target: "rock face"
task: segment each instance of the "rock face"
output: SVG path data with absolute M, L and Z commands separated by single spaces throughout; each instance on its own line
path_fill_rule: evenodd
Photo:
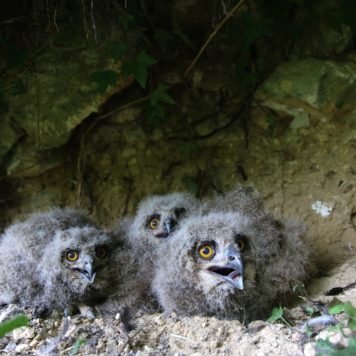
M 99 19 L 100 27 L 100 38 L 96 43 L 92 40 L 84 39 L 81 28 L 71 29 L 71 36 L 63 35 L 63 38 L 43 39 L 44 43 L 33 59 L 33 67 L 22 74 L 18 80 L 23 90 L 15 95 L 7 95 L 3 104 L 8 108 L 2 115 L 1 130 L 0 163 L 7 154 L 9 155 L 6 170 L 7 175 L 11 177 L 21 177 L 36 176 L 63 163 L 63 159 L 57 150 L 66 144 L 75 128 L 92 114 L 98 112 L 101 105 L 105 103 L 109 97 L 125 88 L 132 83 L 132 78 L 124 80 L 122 75 L 118 81 L 104 90 L 97 90 L 97 84 L 91 79 L 94 73 L 111 70 L 120 73 L 120 62 L 112 59 L 109 55 L 106 47 L 110 40 L 122 38 L 123 34 L 113 20 L 104 22 Z M 129 42 L 131 36 L 126 36 L 125 40 Z
M 256 92 L 249 121 L 233 114 L 238 100 L 227 101 L 225 106 L 217 110 L 218 97 L 211 96 L 212 84 L 201 76 L 192 92 L 179 92 L 183 106 L 172 111 L 170 120 L 151 126 L 146 123 L 140 108 L 134 106 L 120 111 L 98 124 L 83 138 L 81 151 L 53 151 L 32 151 L 22 144 L 15 150 L 21 154 L 42 156 L 43 170 L 52 168 L 46 175 L 38 176 L 41 170 L 29 169 L 27 175 L 37 176 L 33 179 L 19 180 L 16 193 L 22 205 L 12 204 L 6 211 L 7 217 L 55 205 L 79 205 L 90 210 L 103 224 L 111 225 L 122 215 L 133 212 L 138 201 L 146 195 L 188 190 L 203 197 L 227 190 L 240 183 L 255 186 L 265 199 L 267 205 L 277 217 L 289 217 L 303 220 L 309 228 L 308 239 L 317 252 L 317 257 L 322 267 L 328 268 L 355 253 L 356 243 L 355 216 L 355 178 L 356 170 L 355 151 L 356 143 L 355 110 L 356 56 L 350 56 L 347 62 L 326 61 L 311 59 L 287 62 L 279 66 Z M 72 116 L 60 125 L 67 135 L 78 120 Z M 46 137 L 46 147 L 55 146 L 66 140 L 62 137 L 51 141 Z M 18 171 L 15 155 L 8 165 L 8 171 Z M 204 97 L 195 95 L 205 91 L 205 82 L 210 86 Z M 96 110 L 90 102 L 87 113 Z M 215 110 L 216 118 L 211 120 L 211 113 Z M 183 136 L 188 131 L 190 136 Z

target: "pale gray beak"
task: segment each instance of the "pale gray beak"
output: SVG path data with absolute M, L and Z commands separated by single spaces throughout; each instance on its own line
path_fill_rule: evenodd
M 168 234 L 169 234 L 174 231 L 175 225 L 175 221 L 171 218 L 169 218 L 164 221 L 164 227 Z
M 77 268 L 79 267 L 73 268 L 78 271 L 87 279 L 89 283 L 93 283 L 95 279 L 96 275 L 96 272 L 94 268 L 93 262 L 93 258 L 90 256 L 85 256 L 83 259 L 83 264 L 82 268 Z
M 233 247 L 229 247 L 227 250 L 227 257 L 228 261 L 225 265 L 219 266 L 218 265 L 209 267 L 208 271 L 218 275 L 225 281 L 230 284 L 235 288 L 242 290 L 244 289 L 243 276 L 243 263 L 239 252 Z

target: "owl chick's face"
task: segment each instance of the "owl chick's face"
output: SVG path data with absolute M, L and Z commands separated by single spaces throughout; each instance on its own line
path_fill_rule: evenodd
M 62 253 L 62 262 L 67 270 L 68 277 L 74 282 L 84 286 L 95 283 L 95 279 L 108 264 L 108 260 L 110 252 L 107 244 L 99 244 L 98 245 L 82 248 L 67 248 Z
M 43 257 L 39 264 L 42 274 L 49 280 L 56 280 L 76 295 L 82 295 L 89 290 L 104 290 L 110 282 L 109 275 L 114 266 L 111 258 L 113 250 L 116 248 L 113 239 L 108 235 L 102 231 L 94 227 L 75 227 L 62 231 L 58 231 L 56 236 L 43 253 Z M 50 260 L 47 256 L 51 256 Z
M 172 241 L 171 254 L 175 248 L 181 249 L 182 258 L 178 261 L 180 270 L 181 278 L 187 279 L 193 284 L 197 285 L 200 290 L 207 294 L 214 290 L 225 291 L 229 293 L 242 293 L 254 283 L 254 250 L 253 241 L 245 229 L 246 221 L 242 218 L 236 218 L 236 214 L 222 213 L 212 214 L 205 217 L 195 218 L 189 219 L 183 229 L 179 231 L 179 236 Z M 182 241 L 186 241 L 186 246 L 183 245 L 178 239 Z M 178 246 L 174 246 L 176 241 Z
M 217 239 L 199 241 L 195 248 L 195 253 L 198 269 L 199 276 L 205 289 L 211 289 L 217 287 L 227 289 L 233 289 L 244 290 L 244 268 L 243 255 L 246 251 L 248 247 L 248 242 L 246 237 L 242 235 L 236 235 L 229 241 L 225 241 Z
M 151 197 L 141 202 L 134 221 L 133 226 L 131 231 L 135 237 L 145 241 L 145 244 L 159 244 L 170 236 L 177 228 L 183 219 L 190 215 L 198 205 L 196 199 L 188 194 L 180 193 L 175 193 L 167 195 Z
M 147 235 L 157 239 L 165 239 L 175 230 L 179 223 L 187 214 L 186 208 L 182 207 L 176 207 L 169 209 L 164 209 L 164 208 L 157 210 L 152 214 L 147 216 L 144 227 L 147 231 Z

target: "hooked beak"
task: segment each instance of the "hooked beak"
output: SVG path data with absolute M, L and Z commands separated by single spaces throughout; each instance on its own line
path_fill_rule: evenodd
M 168 234 L 169 234 L 174 231 L 175 225 L 175 221 L 171 218 L 169 218 L 164 221 L 164 227 Z
M 243 278 L 243 265 L 240 256 L 230 256 L 231 258 L 234 257 L 234 260 L 225 265 L 221 266 L 216 265 L 212 266 L 207 269 L 209 272 L 219 276 L 221 278 L 226 282 L 230 284 L 235 288 L 242 290 L 244 289 Z
M 163 223 L 163 229 L 159 231 L 156 232 L 155 237 L 160 238 L 166 238 L 173 232 L 175 227 L 175 223 L 174 219 L 170 218 L 167 218 Z
M 75 268 L 73 269 L 81 273 L 90 284 L 94 282 L 96 275 L 96 271 L 93 264 L 92 258 L 88 257 L 87 256 L 84 260 L 84 263 L 83 268 Z

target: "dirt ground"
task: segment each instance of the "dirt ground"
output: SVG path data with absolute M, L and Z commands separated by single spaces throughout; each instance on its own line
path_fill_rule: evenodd
M 142 311 L 132 318 L 133 329 L 128 331 L 119 314 L 112 320 L 100 316 L 100 309 L 97 310 L 97 319 L 91 320 L 80 316 L 64 317 L 58 313 L 53 313 L 48 319 L 32 319 L 30 310 L 26 311 L 30 318 L 30 326 L 18 328 L 0 340 L 0 352 L 9 355 L 159 355 L 298 355 L 314 356 L 318 354 L 329 355 L 322 347 L 318 339 L 327 340 L 338 350 L 353 352 L 351 348 L 356 336 L 356 331 L 352 331 L 347 325 L 349 317 L 343 312 L 334 316 L 340 327 L 335 327 L 319 324 L 307 328 L 305 322 L 325 313 L 326 309 L 311 303 L 316 301 L 325 305 L 349 301 L 356 306 L 356 285 L 335 296 L 325 296 L 325 292 L 336 287 L 343 287 L 355 282 L 356 270 L 356 256 L 332 270 L 326 275 L 311 282 L 309 286 L 309 301 L 303 300 L 293 308 L 284 310 L 283 316 L 285 321 L 280 319 L 273 323 L 257 320 L 245 325 L 236 320 L 222 320 L 197 316 L 180 318 L 175 316 L 165 317 L 162 313 L 146 314 Z M 1 309 L 0 322 L 20 312 L 14 304 Z M 315 313 L 310 316 L 312 307 Z M 331 318 L 324 315 L 323 319 Z

